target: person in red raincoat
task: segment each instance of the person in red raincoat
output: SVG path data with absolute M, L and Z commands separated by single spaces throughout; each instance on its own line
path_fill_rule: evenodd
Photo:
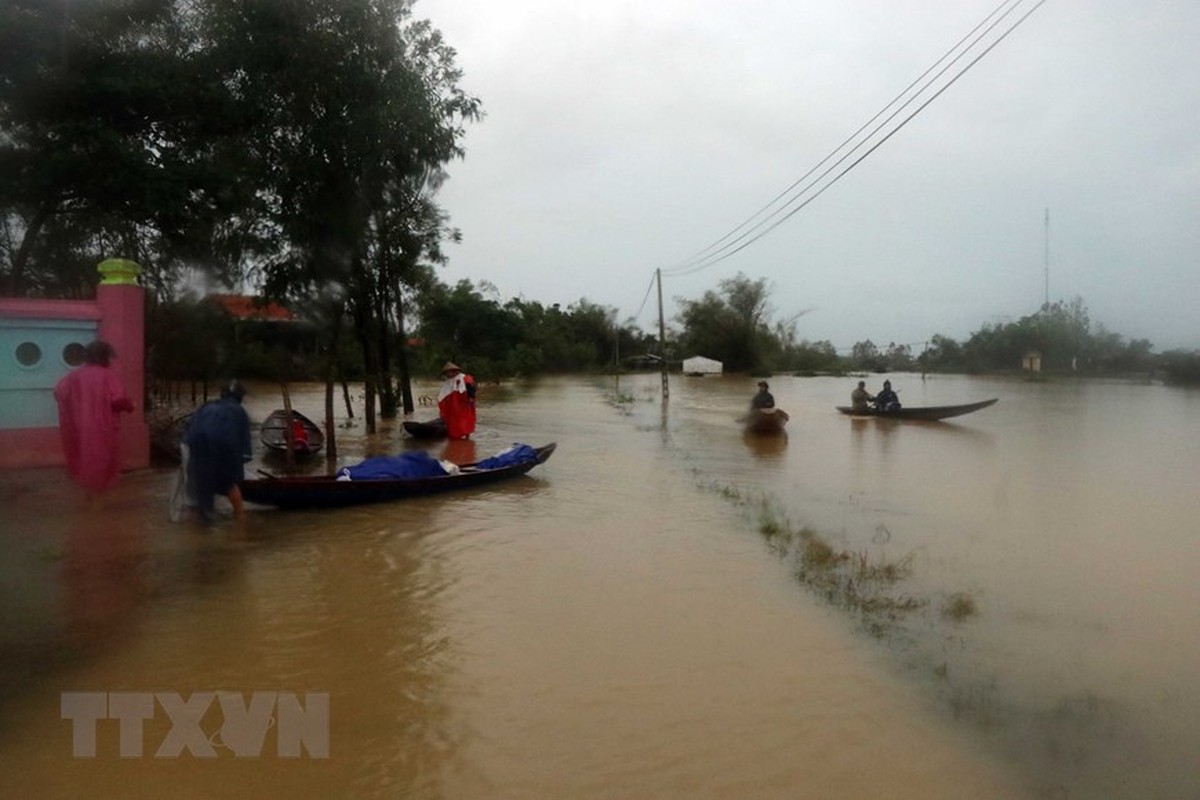
M 453 439 L 466 439 L 474 432 L 476 423 L 475 381 L 472 376 L 463 372 L 461 368 L 451 362 L 447 362 L 442 369 L 444 381 L 437 397 L 438 406 L 441 419 L 445 422 L 448 438 Z
M 59 412 L 59 424 L 68 474 L 80 485 L 92 492 L 104 492 L 116 483 L 120 465 L 120 445 L 118 431 L 118 413 L 133 411 L 133 404 L 126 394 L 117 375 L 110 367 L 111 360 L 116 357 L 114 348 L 108 342 L 96 340 L 86 346 L 83 366 L 73 370 L 58 382 L 54 390 Z

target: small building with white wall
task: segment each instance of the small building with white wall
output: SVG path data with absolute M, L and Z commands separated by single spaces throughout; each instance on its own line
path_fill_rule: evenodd
M 701 356 L 697 355 L 684 359 L 682 365 L 682 372 L 686 375 L 696 375 L 721 374 L 723 370 L 723 366 L 722 362 Z

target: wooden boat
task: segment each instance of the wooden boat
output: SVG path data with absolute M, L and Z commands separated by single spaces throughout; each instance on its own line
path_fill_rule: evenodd
M 537 458 L 514 465 L 482 470 L 474 464 L 461 465 L 459 473 L 431 477 L 359 480 L 338 480 L 334 475 L 273 477 L 244 480 L 239 487 L 246 502 L 292 509 L 315 508 L 333 508 L 406 499 L 453 490 L 467 489 L 520 476 L 548 460 L 556 447 L 555 442 L 534 449 Z
M 740 419 L 746 432 L 766 435 L 782 433 L 790 418 L 786 412 L 778 408 L 767 408 L 765 409 L 755 409 Z
M 439 417 L 425 422 L 409 421 L 403 422 L 403 429 L 413 437 L 419 439 L 428 439 L 430 440 L 446 438 L 447 432 L 445 421 Z
M 964 415 L 990 406 L 998 402 L 998 397 L 986 400 L 967 404 L 940 406 L 914 407 L 903 407 L 899 409 L 885 412 L 874 408 L 863 410 L 856 410 L 851 407 L 843 406 L 838 406 L 837 410 L 844 414 L 863 417 L 877 417 L 893 419 L 928 420 L 939 420 Z
M 260 432 L 260 440 L 268 450 L 283 453 L 287 448 L 287 412 L 283 409 L 276 409 L 263 421 Z M 307 455 L 317 452 L 323 447 L 324 437 L 322 431 L 312 420 L 293 409 L 292 419 L 299 422 L 303 428 L 305 442 L 297 442 L 294 452 L 300 456 Z

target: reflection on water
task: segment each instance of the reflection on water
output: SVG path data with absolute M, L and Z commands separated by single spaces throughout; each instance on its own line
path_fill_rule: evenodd
M 853 380 L 774 378 L 771 390 L 791 415 L 788 437 L 747 437 L 735 421 L 754 389 L 750 378 L 720 377 L 674 382 L 664 405 L 657 375 L 597 381 L 563 379 L 480 388 L 479 433 L 468 442 L 415 442 L 392 419 L 367 436 L 360 418 L 338 421 L 340 464 L 416 446 L 453 463 L 470 463 L 518 442 L 560 445 L 553 459 L 520 480 L 452 495 L 334 511 L 255 511 L 244 530 L 227 521 L 211 529 L 166 522 L 168 472 L 132 473 L 95 509 L 56 470 L 0 475 L 3 627 L 0 649 L 0 796 L 218 796 L 296 796 L 549 797 L 631 796 L 1194 797 L 1200 609 L 1196 431 L 1200 396 L 1155 386 L 891 376 L 909 405 L 943 405 L 999 395 L 999 405 L 947 423 L 916 423 L 840 416 Z M 58 713 L 63 691 L 328 691 L 331 758 L 120 759 L 115 719 L 97 723 L 98 758 L 71 758 L 71 727 Z M 324 394 L 306 386 L 291 393 L 298 410 L 319 420 Z M 274 405 L 267 390 L 251 395 L 250 414 L 260 420 Z M 145 723 L 146 742 L 162 740 L 170 725 L 162 715 Z M 296 468 L 319 473 L 337 466 L 317 457 Z M 282 470 L 264 457 L 249 469 Z
M 755 457 L 767 461 L 778 461 L 786 450 L 788 443 L 788 436 L 786 432 L 775 435 L 762 435 L 749 432 L 744 432 L 742 436 L 743 441 L 749 452 Z

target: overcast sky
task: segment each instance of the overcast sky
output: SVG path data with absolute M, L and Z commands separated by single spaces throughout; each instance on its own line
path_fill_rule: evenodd
M 464 90 L 481 99 L 486 116 L 467 130 L 465 160 L 452 163 L 439 200 L 463 235 L 441 277 L 492 283 L 503 302 L 513 297 L 567 305 L 586 298 L 656 331 L 656 297 L 647 294 L 655 269 L 677 270 L 771 202 L 872 118 L 999 6 L 997 0 L 418 0 L 414 15 L 430 19 L 457 51 Z M 1051 302 L 1081 297 L 1094 321 L 1129 339 L 1149 338 L 1159 351 L 1200 346 L 1200 2 L 1192 0 L 1049 0 L 872 154 L 770 233 L 712 266 L 662 281 L 668 320 L 676 314 L 675 297 L 694 299 L 736 274 L 768 280 L 776 320 L 799 314 L 797 335 L 848 350 L 856 341 L 920 345 L 938 332 L 963 342 L 984 324 L 1014 321 L 1039 309 L 1048 288 Z M 963 60 L 880 132 L 887 133 L 963 67 Z M 1001 30 L 1037 2 L 1021 0 Z

